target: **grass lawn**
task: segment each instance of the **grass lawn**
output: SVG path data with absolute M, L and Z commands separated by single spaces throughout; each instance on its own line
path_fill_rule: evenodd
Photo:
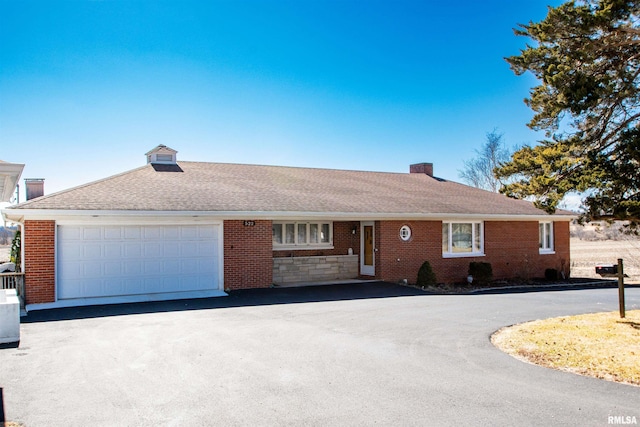
M 626 311 L 626 319 L 621 319 L 618 312 L 599 313 L 539 320 L 503 328 L 492 335 L 492 342 L 495 346 L 519 359 L 544 366 L 588 376 L 640 386 L 640 310 Z

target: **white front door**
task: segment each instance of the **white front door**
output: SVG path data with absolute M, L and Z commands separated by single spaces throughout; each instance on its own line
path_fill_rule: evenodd
M 361 275 L 375 276 L 375 233 L 374 222 L 361 222 L 361 230 L 360 271 Z

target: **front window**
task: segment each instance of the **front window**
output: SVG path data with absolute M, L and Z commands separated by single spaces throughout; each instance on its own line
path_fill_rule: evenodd
M 272 227 L 272 240 L 274 245 L 281 244 L 283 243 L 282 236 L 283 225 L 281 224 L 276 224 L 274 223 Z
M 332 246 L 332 223 L 304 222 L 295 222 L 273 222 L 272 228 L 273 244 L 274 249 L 305 249 L 311 247 L 323 247 L 327 248 Z
M 330 236 L 331 232 L 330 233 L 331 228 L 331 224 L 325 223 L 321 224 L 320 242 L 323 244 L 331 244 Z
M 480 222 L 443 222 L 442 229 L 442 242 L 443 256 L 447 257 L 460 256 L 474 256 L 483 255 L 483 224 Z
M 291 224 L 284 224 L 285 228 L 285 244 L 291 245 L 295 244 L 295 224 L 289 223 Z M 274 227 L 281 227 L 284 225 L 282 224 L 274 224 Z M 277 243 L 283 243 L 281 242 L 276 242 L 274 239 L 274 244 Z
M 539 222 L 539 249 L 540 253 L 551 253 L 554 251 L 553 232 L 553 222 Z
M 310 243 L 308 239 L 307 238 L 308 232 L 307 234 L 308 224 L 297 224 L 298 233 L 297 234 L 296 244 L 308 244 Z

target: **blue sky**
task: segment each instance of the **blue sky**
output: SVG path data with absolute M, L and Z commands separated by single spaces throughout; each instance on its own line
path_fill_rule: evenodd
M 527 41 L 511 32 L 517 24 L 545 18 L 548 4 L 556 7 L 561 1 L 542 0 L 432 1 L 156 1 L 0 1 L 0 160 L 27 164 L 22 178 L 44 178 L 47 194 L 144 165 L 144 153 L 161 143 L 178 150 L 179 160 L 265 164 L 397 172 L 408 172 L 409 163 L 433 162 L 436 176 L 458 181 L 458 172 L 484 142 L 486 133 L 498 127 L 508 145 L 532 144 L 543 137 L 526 128 L 533 113 L 522 102 L 535 82 L 531 75 L 515 76 L 503 58 L 518 53 Z

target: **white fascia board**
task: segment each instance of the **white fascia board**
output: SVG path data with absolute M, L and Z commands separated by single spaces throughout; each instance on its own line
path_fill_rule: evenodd
M 473 214 L 411 213 L 362 213 L 328 212 L 273 212 L 257 213 L 248 212 L 241 215 L 242 218 L 250 217 L 258 219 L 287 220 L 307 219 L 328 220 L 356 221 L 379 220 L 396 220 L 403 221 L 413 220 L 417 221 L 434 220 L 443 220 L 447 221 L 460 220 L 495 221 L 565 221 L 569 222 L 578 217 L 578 215 L 551 215 L 547 214 L 531 215 L 495 214 Z M 237 215 L 237 213 L 229 213 L 233 215 Z M 234 219 L 230 217 L 224 219 Z M 257 216 L 264 214 L 264 216 Z
M 97 216 L 81 217 L 76 217 L 54 218 L 56 225 L 116 225 L 120 226 L 125 225 L 216 225 L 223 226 L 223 220 L 218 218 L 208 217 L 202 217 L 174 216 L 164 217 L 150 216 L 146 217 L 140 216 Z
M 24 218 L 23 218 L 22 214 L 16 215 L 9 215 L 10 211 L 4 210 L 5 209 L 1 210 L 0 211 L 0 216 L 2 220 L 5 225 L 9 222 L 16 223 L 23 223 Z
M 56 210 L 34 209 L 3 209 L 2 216 L 13 221 L 46 219 L 53 220 L 65 220 L 105 218 L 142 218 L 173 219 L 180 218 L 194 221 L 213 220 L 253 219 L 276 220 L 326 220 L 335 221 L 394 220 L 447 220 L 520 221 L 571 221 L 577 218 L 577 215 L 551 215 L 542 213 L 538 215 L 490 214 L 454 214 L 432 213 L 425 214 L 417 213 L 359 213 L 337 212 L 306 212 L 226 211 L 160 211 L 86 210 Z

